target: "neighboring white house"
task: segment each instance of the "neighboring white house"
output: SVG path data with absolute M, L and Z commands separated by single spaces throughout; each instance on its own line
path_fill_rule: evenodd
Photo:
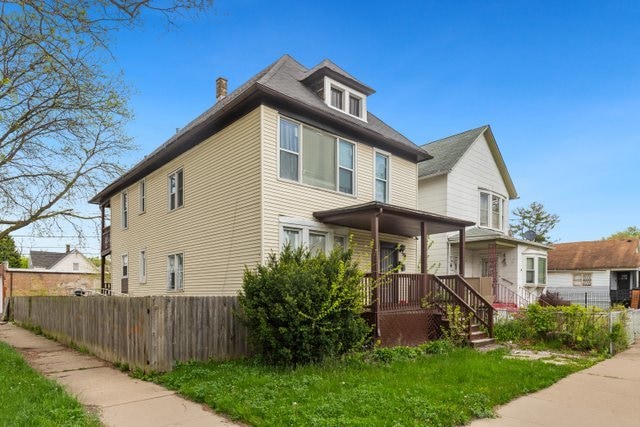
M 76 249 L 71 250 L 68 244 L 66 252 L 30 251 L 29 262 L 29 269 L 35 269 L 46 270 L 54 272 L 89 273 L 93 274 L 98 273 L 97 267 L 84 255 Z
M 443 215 L 455 217 L 475 222 L 476 226 L 468 227 L 466 233 L 466 250 L 464 254 L 464 265 L 465 277 L 480 287 L 484 295 L 493 299 L 496 304 L 525 305 L 537 297 L 546 285 L 547 267 L 547 252 L 549 246 L 515 238 L 509 235 L 509 201 L 517 198 L 517 193 L 490 127 L 486 125 L 421 146 L 434 157 L 419 164 L 419 185 L 418 208 Z M 429 250 L 430 272 L 442 275 L 452 274 L 458 270 L 459 256 L 458 246 L 459 234 L 432 235 Z
M 549 265 L 548 290 L 552 292 L 557 292 L 564 298 L 576 303 L 584 303 L 586 297 L 586 304 L 607 307 L 612 303 L 621 303 L 630 300 L 630 290 L 640 288 L 640 239 L 623 239 L 619 240 L 607 240 L 563 243 L 555 245 L 554 249 L 549 252 Z

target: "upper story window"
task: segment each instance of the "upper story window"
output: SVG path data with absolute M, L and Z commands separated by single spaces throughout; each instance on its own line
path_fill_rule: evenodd
M 375 152 L 375 200 L 380 202 L 389 203 L 389 156 L 379 152 Z
M 310 127 L 289 120 L 280 118 L 279 167 L 279 177 L 299 182 L 317 187 L 336 191 L 347 194 L 354 194 L 355 162 L 355 145 L 352 143 Z
M 183 206 L 184 197 L 183 194 L 183 170 L 179 169 L 170 175 L 168 180 L 169 202 L 169 209 L 172 210 Z
M 366 96 L 359 92 L 328 77 L 325 77 L 325 85 L 324 89 L 325 97 L 325 101 L 328 105 L 349 115 L 366 121 Z
M 504 210 L 505 198 L 496 194 L 482 191 L 480 193 L 480 217 L 479 226 L 501 230 L 503 229 L 504 221 Z
M 146 209 L 146 183 L 144 179 L 139 182 L 139 207 L 140 213 L 144 213 Z
M 121 224 L 124 229 L 128 228 L 128 193 L 129 192 L 125 191 L 121 193 Z

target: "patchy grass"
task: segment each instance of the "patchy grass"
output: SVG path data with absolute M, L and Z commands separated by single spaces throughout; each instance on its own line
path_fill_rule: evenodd
M 425 425 L 448 426 L 464 424 L 474 418 L 493 416 L 493 408 L 514 398 L 546 387 L 571 373 L 589 366 L 591 361 L 567 365 L 552 365 L 539 361 L 506 359 L 506 350 L 481 353 L 468 349 L 457 349 L 443 354 L 392 358 L 387 362 L 375 361 L 368 355 L 359 355 L 337 362 L 286 369 L 279 369 L 262 365 L 253 360 L 228 362 L 190 363 L 180 365 L 170 373 L 154 375 L 151 379 L 233 418 L 256 426 L 305 425 L 323 426 L 348 425 L 397 425 L 410 426 Z
M 28 366 L 19 353 L 4 343 L 0 342 L 0 426 L 100 426 L 99 420 L 95 416 L 88 414 L 80 403 L 68 394 L 57 383 L 45 378 Z

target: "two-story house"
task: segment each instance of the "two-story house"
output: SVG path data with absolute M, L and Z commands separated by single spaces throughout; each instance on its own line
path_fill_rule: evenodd
M 285 244 L 308 247 L 312 251 L 326 251 L 352 242 L 362 270 L 368 271 L 367 280 L 372 289 L 373 312 L 419 310 L 428 287 L 443 287 L 441 280 L 427 281 L 427 251 L 417 247 L 427 234 L 462 232 L 473 222 L 418 210 L 418 163 L 432 156 L 368 111 L 368 99 L 375 91 L 327 59 L 309 70 L 287 54 L 227 95 L 225 79 L 217 79 L 216 103 L 92 199 L 103 211 L 102 256 L 111 258 L 113 290 L 134 295 L 167 294 L 192 295 L 235 295 L 241 287 L 244 269 L 265 261 L 269 253 L 278 252 Z M 382 274 L 404 260 L 404 271 L 385 276 L 385 284 L 378 283 Z M 105 222 L 105 210 L 110 209 L 110 226 Z M 383 323 L 376 317 L 378 328 Z
M 465 278 L 497 305 L 522 306 L 534 300 L 540 294 L 546 283 L 547 269 L 546 263 L 548 246 L 515 238 L 509 234 L 509 201 L 519 197 L 490 127 L 487 125 L 422 145 L 434 158 L 419 164 L 419 185 L 418 207 L 436 213 L 467 220 L 476 224 L 466 230 L 466 249 L 460 255 L 458 234 L 444 234 L 431 236 L 429 270 L 435 274 L 448 274 L 459 270 L 459 265 L 464 264 Z

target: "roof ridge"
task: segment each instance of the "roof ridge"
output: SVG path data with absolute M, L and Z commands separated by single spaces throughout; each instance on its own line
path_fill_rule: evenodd
M 421 145 L 421 147 L 435 143 L 458 137 L 464 134 L 470 133 L 481 130 L 481 129 L 484 130 L 491 127 L 490 126 L 489 124 L 486 124 L 475 128 L 460 132 L 456 134 L 450 135 L 446 137 L 440 138 Z

